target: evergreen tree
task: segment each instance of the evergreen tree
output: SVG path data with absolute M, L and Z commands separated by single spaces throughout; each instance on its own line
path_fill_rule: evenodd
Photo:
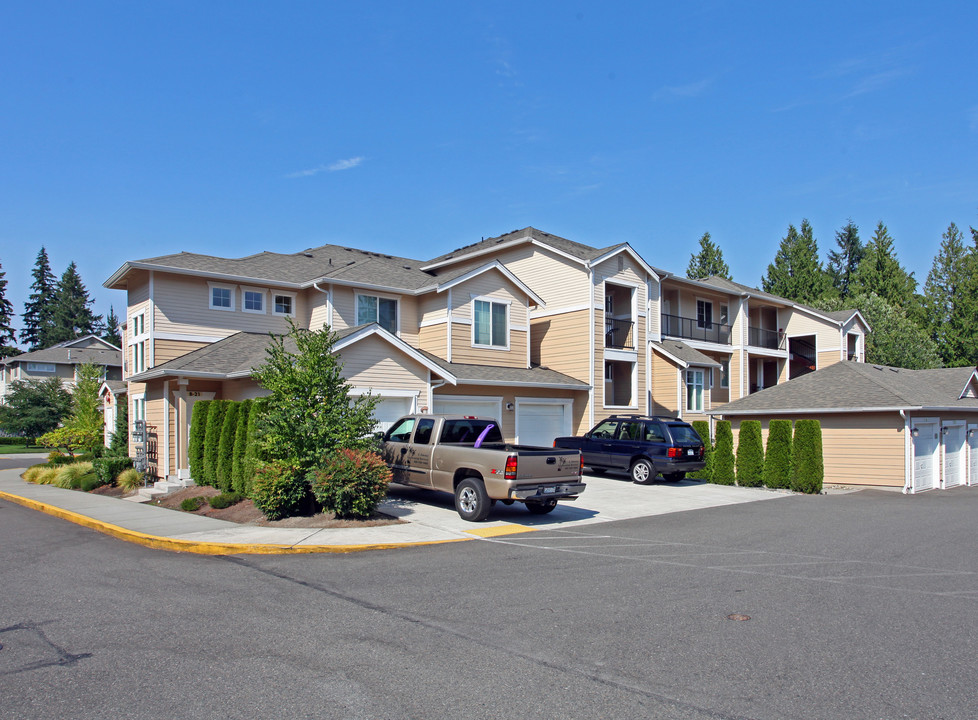
M 239 412 L 242 403 L 234 401 L 226 401 L 227 405 L 222 423 L 219 443 L 217 463 L 217 486 L 224 492 L 231 491 L 233 483 L 233 455 Z
M 799 419 L 795 424 L 792 446 L 792 467 L 791 489 L 797 492 L 816 494 L 821 492 L 824 478 L 824 465 L 823 456 L 822 433 L 819 421 L 814 419 Z
M 129 438 L 128 429 L 128 402 L 118 402 L 117 406 L 115 428 L 110 440 L 109 450 L 107 454 L 114 457 L 128 457 L 128 442 Z
M 827 273 L 833 286 L 842 299 L 849 297 L 851 290 L 851 283 L 864 254 L 864 248 L 858 233 L 858 228 L 851 219 L 836 234 L 836 240 L 839 250 L 828 252 Z
M 53 308 L 55 285 L 55 277 L 51 271 L 48 256 L 43 245 L 39 252 L 32 272 L 33 282 L 30 288 L 32 292 L 25 304 L 25 311 L 23 315 L 23 327 L 20 334 L 21 341 L 28 346 L 29 350 L 35 350 L 44 347 L 41 343 L 43 334 L 50 326 Z
M 114 314 L 114 309 L 110 304 L 110 310 L 106 318 L 104 331 L 102 335 L 103 339 L 117 347 L 121 347 L 122 341 L 121 335 L 119 327 L 120 323 L 120 319 Z
M 735 485 L 735 462 L 732 432 L 730 421 L 722 420 L 717 422 L 716 429 L 716 439 L 712 461 L 712 469 L 711 482 L 724 485 Z
M 42 347 L 47 347 L 61 342 L 68 341 L 90 334 L 98 334 L 101 326 L 101 316 L 93 313 L 91 307 L 95 301 L 90 298 L 78 272 L 76 264 L 73 260 L 62 275 L 55 292 L 50 330 L 41 332 Z
M 777 489 L 786 489 L 790 486 L 791 472 L 792 425 L 790 420 L 778 419 L 772 419 L 769 423 L 767 451 L 764 463 L 763 482 L 767 487 Z
M 724 262 L 722 251 L 712 240 L 709 232 L 705 232 L 699 241 L 701 250 L 696 254 L 692 254 L 687 271 L 687 277 L 693 279 L 700 279 L 712 276 L 717 276 L 732 280 L 728 265 Z
M 823 296 L 829 286 L 829 282 L 818 256 L 818 247 L 808 220 L 803 219 L 800 233 L 793 225 L 789 225 L 788 232 L 782 240 L 773 263 L 769 265 L 767 275 L 762 278 L 763 289 L 767 292 L 803 303 L 812 303 Z
M 952 350 L 949 355 L 954 358 L 954 364 L 978 366 L 978 322 L 974 319 L 978 317 L 978 230 L 971 228 L 973 242 L 963 261 L 963 281 L 959 291 L 960 299 L 956 307 L 957 312 L 952 316 L 950 322 L 952 329 L 950 336 Z
M 736 455 L 736 476 L 738 485 L 748 487 L 757 487 L 761 485 L 764 466 L 764 458 L 760 420 L 746 420 L 741 423 L 738 435 L 738 443 Z
M 956 333 L 961 323 L 957 322 L 964 306 L 970 310 L 969 321 L 974 322 L 976 309 L 963 292 L 968 251 L 964 247 L 962 234 L 952 221 L 945 233 L 938 253 L 935 257 L 924 287 L 924 306 L 929 332 L 936 344 L 945 366 L 955 366 L 967 363 L 967 356 L 957 342 Z
M 893 238 L 889 235 L 887 227 L 880 221 L 872 238 L 865 247 L 863 256 L 852 282 L 852 294 L 867 294 L 874 293 L 889 303 L 913 312 L 916 304 L 915 295 L 917 283 L 912 274 L 906 272 L 897 259 Z
M 11 323 L 14 313 L 13 305 L 7 300 L 6 295 L 7 280 L 5 278 L 5 273 L 0 264 L 0 359 L 9 356 L 19 354 L 19 350 L 16 346 L 16 337 Z

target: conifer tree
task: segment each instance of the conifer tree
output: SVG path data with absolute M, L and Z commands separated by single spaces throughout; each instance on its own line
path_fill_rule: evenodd
M 47 347 L 61 342 L 68 341 L 87 335 L 100 332 L 101 316 L 93 313 L 91 307 L 95 301 L 90 298 L 78 272 L 76 264 L 73 260 L 65 270 L 56 288 L 51 319 L 51 327 L 41 333 L 42 346 Z
M 818 248 L 810 223 L 803 219 L 800 233 L 793 225 L 789 225 L 788 232 L 782 240 L 773 263 L 768 266 L 768 272 L 762 279 L 763 289 L 767 292 L 800 302 L 810 304 L 823 296 L 829 286 L 829 282 L 818 256 Z
M 102 339 L 120 348 L 122 343 L 121 334 L 119 329 L 120 319 L 115 315 L 113 306 L 110 305 L 110 309 L 106 318 L 104 331 L 102 335 Z
M 735 481 L 735 462 L 732 432 L 730 421 L 723 420 L 716 423 L 716 441 L 712 461 L 712 469 L 711 482 L 724 485 L 733 485 Z
M 839 249 L 828 253 L 827 273 L 833 286 L 841 299 L 850 297 L 852 280 L 864 254 L 864 248 L 858 233 L 858 228 L 851 219 L 836 234 L 836 242 Z
M 12 319 L 14 315 L 13 306 L 6 297 L 7 280 L 5 278 L 5 273 L 0 264 L 0 358 L 7 357 L 13 355 L 19 354 L 19 350 L 16 346 L 16 337 L 12 325 Z
M 736 477 L 738 485 L 748 487 L 757 487 L 761 485 L 764 465 L 764 456 L 760 421 L 754 420 L 746 420 L 741 423 L 738 435 L 738 443 L 736 455 Z
M 715 276 L 722 277 L 731 280 L 729 268 L 724 261 L 722 251 L 712 240 L 709 232 L 705 232 L 699 241 L 700 249 L 698 253 L 692 254 L 687 271 L 687 277 L 691 279 L 700 279 Z
M 775 489 L 786 489 L 790 487 L 791 475 L 792 425 L 790 420 L 778 419 L 771 419 L 769 424 L 767 450 L 764 463 L 763 482 L 767 487 Z
M 969 298 L 964 294 L 965 266 L 968 253 L 964 246 L 962 234 L 952 221 L 945 233 L 938 253 L 935 257 L 924 287 L 924 307 L 928 328 L 931 336 L 937 344 L 944 366 L 957 366 L 967 362 L 967 357 L 962 355 L 962 349 L 956 341 L 960 323 L 955 322 L 961 313 L 963 305 L 969 305 Z M 975 321 L 974 307 L 970 307 L 970 321 Z
M 978 231 L 971 227 L 972 244 L 968 249 L 962 262 L 962 271 L 963 279 L 958 290 L 958 300 L 955 307 L 955 311 L 950 320 L 951 331 L 948 338 L 950 345 L 948 355 L 953 365 L 963 365 L 978 366 L 978 322 L 974 319 L 978 318 Z
M 889 234 L 886 225 L 880 220 L 872 238 L 865 247 L 863 257 L 856 272 L 853 283 L 852 294 L 867 294 L 874 293 L 890 304 L 898 306 L 910 311 L 916 309 L 915 293 L 917 284 L 915 278 L 902 267 L 897 258 L 893 239 Z
M 20 341 L 27 345 L 30 351 L 42 348 L 42 335 L 50 326 L 53 308 L 55 285 L 55 277 L 51 271 L 48 256 L 43 245 L 36 259 L 32 273 L 33 281 L 30 287 L 31 293 L 25 305 L 25 311 L 23 315 L 23 327 L 20 334 Z

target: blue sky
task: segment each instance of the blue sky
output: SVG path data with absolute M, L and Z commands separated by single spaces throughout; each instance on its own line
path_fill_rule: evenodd
M 703 231 L 710 231 L 739 282 L 758 285 L 789 223 L 811 220 L 823 257 L 850 216 L 868 240 L 878 220 L 886 221 L 903 264 L 923 282 L 949 222 L 978 226 L 978 69 L 975 52 L 978 6 L 959 2 L 684 3 L 550 2 L 434 3 L 424 2 L 37 2 L 0 5 L 0 262 L 9 282 L 7 297 L 21 314 L 36 253 L 45 245 L 57 275 L 74 259 L 101 313 L 124 308 L 124 294 L 100 286 L 124 261 L 185 250 L 234 257 L 264 250 L 291 252 L 330 242 L 423 259 L 527 225 L 598 247 L 629 241 L 652 265 L 683 273 Z

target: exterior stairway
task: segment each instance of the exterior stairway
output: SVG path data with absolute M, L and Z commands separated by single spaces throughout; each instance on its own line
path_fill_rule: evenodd
M 132 502 L 143 503 L 167 496 L 178 491 L 196 485 L 192 479 L 181 479 L 171 476 L 165 480 L 157 481 L 151 486 L 140 488 L 136 494 L 123 498 Z

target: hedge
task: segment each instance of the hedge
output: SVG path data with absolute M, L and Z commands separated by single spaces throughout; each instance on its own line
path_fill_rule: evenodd
M 767 449 L 764 465 L 763 480 L 767 487 L 777 489 L 786 489 L 790 487 L 791 479 L 792 426 L 790 420 L 778 419 L 772 419 L 769 423 Z
M 93 469 L 101 484 L 105 485 L 114 483 L 117 476 L 125 470 L 133 467 L 133 460 L 129 457 L 121 457 L 105 456 L 92 460 Z
M 217 480 L 219 457 L 219 448 L 223 425 L 224 416 L 227 410 L 228 401 L 222 400 L 213 400 L 209 407 L 205 434 L 203 460 L 203 482 L 198 483 L 217 487 Z
M 265 458 L 260 451 L 257 426 L 259 416 L 264 410 L 267 403 L 262 397 L 253 401 L 249 409 L 245 453 L 243 463 L 243 472 L 246 495 L 250 495 L 252 490 L 254 477 L 258 461 Z
M 710 437 L 709 422 L 704 420 L 697 420 L 692 423 L 694 429 L 700 437 L 704 444 L 704 459 L 707 465 L 702 469 L 688 474 L 687 477 L 709 481 L 711 478 L 711 474 L 713 451 L 713 445 Z
M 191 476 L 197 484 L 205 484 L 204 459 L 204 444 L 210 400 L 199 400 L 194 403 L 191 413 L 191 425 L 188 446 L 188 459 Z
M 237 426 L 237 419 L 240 407 L 240 403 L 232 401 L 227 401 L 226 411 L 224 415 L 218 448 L 217 471 L 217 486 L 224 492 L 230 491 L 232 484 L 233 453 Z
M 716 426 L 716 442 L 714 450 L 711 481 L 716 484 L 731 485 L 735 484 L 735 463 L 732 433 L 730 421 L 720 420 Z
M 811 419 L 803 419 L 795 422 L 793 445 L 791 489 L 795 491 L 813 494 L 820 493 L 823 485 L 824 473 L 822 441 L 820 421 Z
M 738 443 L 736 459 L 736 477 L 738 485 L 746 487 L 758 487 L 762 484 L 764 463 L 763 445 L 760 420 L 746 420 L 741 423 L 738 435 Z
M 245 494 L 247 490 L 247 485 L 245 477 L 245 457 L 248 436 L 247 432 L 252 401 L 246 400 L 239 404 L 236 423 L 234 443 L 232 455 L 231 488 L 237 493 Z
M 271 462 L 267 463 L 259 463 L 255 472 L 251 497 L 255 505 L 265 516 L 268 520 L 275 520 L 300 513 L 304 507 L 311 505 L 311 496 L 308 483 L 299 473 L 297 469 L 280 462 Z

